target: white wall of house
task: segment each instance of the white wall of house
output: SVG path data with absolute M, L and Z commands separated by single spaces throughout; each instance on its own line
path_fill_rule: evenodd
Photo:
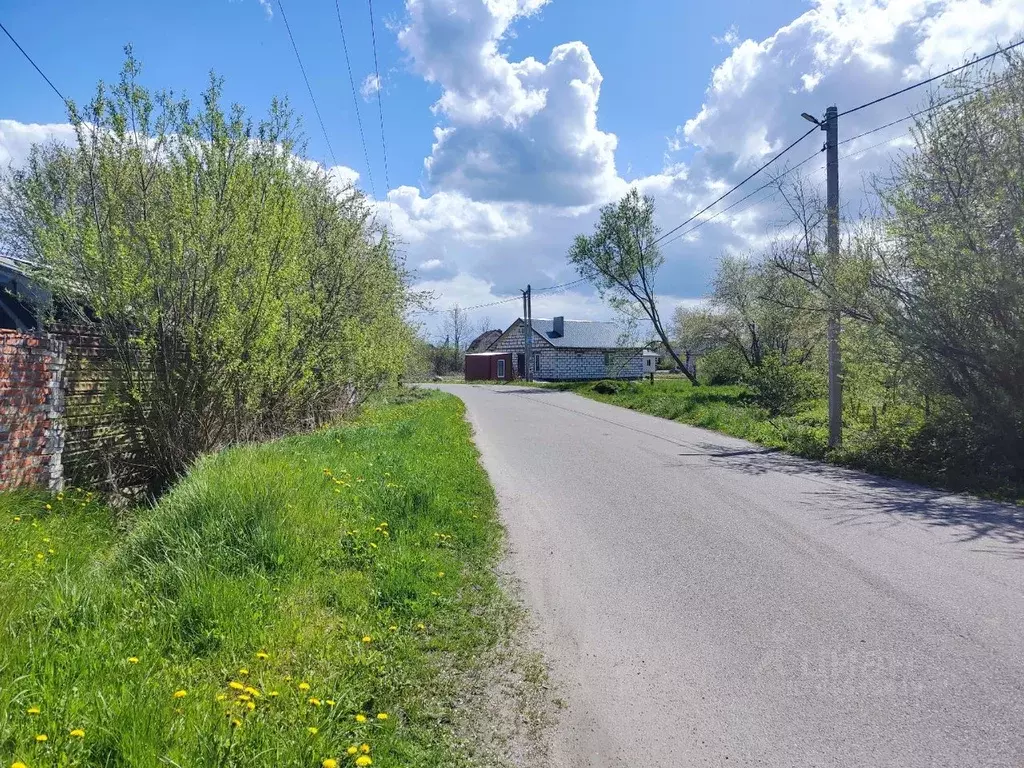
M 565 380 L 576 379 L 639 378 L 645 374 L 642 353 L 637 350 L 570 349 L 553 347 L 544 337 L 531 328 L 533 352 L 535 356 L 534 377 L 540 379 Z M 490 350 L 513 353 L 513 368 L 517 377 L 522 377 L 517 354 L 524 352 L 524 325 L 520 322 L 499 339 Z

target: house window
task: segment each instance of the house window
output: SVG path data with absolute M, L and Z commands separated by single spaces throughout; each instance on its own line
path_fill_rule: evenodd
M 497 362 L 497 379 L 504 379 L 506 376 L 505 366 L 506 362 L 504 359 L 499 359 Z
M 534 372 L 540 372 L 541 368 L 541 356 L 539 353 L 535 353 L 534 358 Z
M 604 352 L 603 356 L 604 358 L 604 365 L 607 367 L 612 365 L 613 356 L 611 352 Z

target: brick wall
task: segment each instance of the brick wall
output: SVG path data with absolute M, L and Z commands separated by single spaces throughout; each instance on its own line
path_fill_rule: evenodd
M 22 485 L 40 485 L 55 491 L 63 486 L 62 452 L 64 439 L 63 410 L 63 380 L 66 363 L 66 346 L 58 337 L 48 334 L 36 334 L 0 329 L 0 490 Z
M 644 375 L 642 354 L 639 350 L 619 349 L 584 349 L 556 348 L 531 328 L 533 353 L 540 356 L 540 368 L 534 371 L 535 379 L 574 380 L 612 378 L 639 378 Z M 524 327 L 522 323 L 518 323 L 490 347 L 490 351 L 512 352 L 515 375 L 521 378 L 516 353 L 524 353 Z

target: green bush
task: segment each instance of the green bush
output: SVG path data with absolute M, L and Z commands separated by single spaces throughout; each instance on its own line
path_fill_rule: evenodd
M 732 385 L 742 383 L 747 366 L 741 355 L 732 349 L 722 348 L 711 351 L 697 359 L 697 376 L 701 384 L 716 386 L 721 385 Z
M 776 356 L 764 358 L 761 365 L 748 371 L 745 378 L 753 402 L 773 416 L 793 416 L 798 410 L 800 405 L 814 396 L 815 392 L 814 374 L 801 366 L 783 364 Z

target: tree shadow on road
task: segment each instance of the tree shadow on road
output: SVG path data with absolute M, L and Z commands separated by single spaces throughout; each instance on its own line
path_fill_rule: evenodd
M 860 525 L 875 526 L 898 525 L 909 521 L 950 530 L 958 542 L 985 544 L 983 551 L 1014 558 L 1024 558 L 1024 507 L 991 501 L 929 488 L 911 483 L 826 464 L 782 453 L 721 453 L 721 447 L 713 444 L 700 444 L 714 464 L 751 475 L 778 473 L 797 476 L 815 483 L 817 489 L 805 492 L 810 505 L 827 511 L 836 525 Z

